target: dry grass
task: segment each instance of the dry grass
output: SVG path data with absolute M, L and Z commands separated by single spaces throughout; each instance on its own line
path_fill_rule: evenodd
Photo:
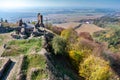
M 24 40 L 13 40 L 7 43 L 7 46 L 5 50 L 2 55 L 3 56 L 19 56 L 21 54 L 25 54 L 23 55 L 30 53 L 31 49 L 35 49 L 35 51 L 36 53 L 41 50 L 42 44 L 42 39 L 40 38 L 41 39 L 37 38 L 32 38 L 34 39 Z
M 68 23 L 56 24 L 53 25 L 60 27 L 67 29 L 68 28 L 73 28 L 81 24 L 77 22 L 69 22 Z
M 4 63 L 5 60 L 4 59 L 0 59 L 0 69 Z
M 13 28 L 18 26 L 18 24 L 16 23 L 6 23 L 4 22 L 2 23 L 3 27 L 13 27 Z
M 106 29 L 100 28 L 100 27 L 93 24 L 83 24 L 78 28 L 75 30 L 79 33 L 83 32 L 87 32 L 91 34 L 91 35 L 95 32 L 104 30 Z M 80 23 L 76 22 L 70 22 L 66 23 L 58 24 L 53 24 L 56 26 L 61 27 L 66 29 L 71 28 L 75 28 L 75 27 L 80 25 Z
M 93 34 L 93 33 L 98 31 L 105 30 L 105 29 L 99 27 L 93 24 L 84 24 L 79 28 L 75 30 L 79 33 L 82 32 L 87 32 L 91 34 Z

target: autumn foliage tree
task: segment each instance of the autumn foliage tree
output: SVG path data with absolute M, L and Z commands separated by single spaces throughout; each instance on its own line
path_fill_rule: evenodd
M 111 76 L 110 70 L 109 63 L 103 60 L 98 57 L 96 57 L 92 55 L 90 56 L 83 61 L 83 63 L 80 63 L 79 68 L 79 75 L 83 77 L 87 80 L 109 80 L 110 74 Z
M 67 41 L 67 49 L 68 51 L 72 48 L 74 43 L 78 41 L 77 40 L 78 36 L 76 31 L 74 29 L 70 28 L 69 29 L 63 30 L 61 33 L 61 37 Z

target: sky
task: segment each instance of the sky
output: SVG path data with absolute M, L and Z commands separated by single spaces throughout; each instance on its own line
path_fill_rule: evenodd
M 26 8 L 30 8 L 45 7 L 80 7 L 85 8 L 83 7 L 88 8 L 120 8 L 120 0 L 0 0 L 0 10 L 3 9 L 13 9 Z

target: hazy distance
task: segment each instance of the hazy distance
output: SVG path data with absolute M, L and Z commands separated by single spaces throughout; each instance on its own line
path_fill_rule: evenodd
M 0 0 L 0 10 L 3 11 L 13 10 L 24 9 L 36 8 L 49 7 L 73 7 L 88 8 L 120 8 L 120 0 Z

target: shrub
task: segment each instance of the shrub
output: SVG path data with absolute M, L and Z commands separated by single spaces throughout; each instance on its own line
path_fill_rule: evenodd
M 61 32 L 65 29 L 61 27 L 54 26 L 54 28 L 53 26 L 51 30 L 55 33 L 59 35 L 61 34 Z
M 79 40 L 79 41 L 74 44 L 73 43 L 73 48 L 71 49 L 78 50 L 83 50 L 89 53 L 91 53 L 94 49 L 94 45 L 96 44 L 94 44 L 91 42 L 90 42 L 83 40 Z
M 108 80 L 110 75 L 110 71 L 109 73 L 110 68 L 108 62 L 105 61 L 97 57 L 95 57 L 92 55 L 88 57 L 84 62 L 80 64 L 79 68 L 79 72 L 80 76 L 84 77 L 85 78 L 87 79 L 85 80 Z
M 30 23 L 34 25 L 37 23 L 34 21 L 32 22 Z
M 94 35 L 93 35 L 96 39 L 98 41 L 107 42 L 108 44 L 108 48 L 112 50 L 114 52 L 119 52 L 120 38 L 120 29 L 118 28 L 113 28 L 110 30 L 99 32 L 94 33 Z
M 79 33 L 79 35 L 80 39 L 81 37 L 88 40 L 93 41 L 93 39 L 91 35 L 89 34 L 91 33 L 86 32 L 83 32 Z
M 74 29 L 70 28 L 69 29 L 63 30 L 61 34 L 62 37 L 69 42 L 75 42 L 76 39 L 77 41 L 77 36 L 78 38 L 77 33 Z
M 76 31 L 74 29 L 70 28 L 69 29 L 63 30 L 61 34 L 61 37 L 65 39 L 67 42 L 67 47 L 66 45 L 67 51 L 70 51 L 72 48 L 74 43 L 75 44 L 77 41 L 78 36 Z
M 61 32 L 65 29 L 61 27 L 54 26 L 50 23 L 46 24 L 45 24 L 47 29 L 48 29 L 59 35 L 61 34 Z
M 45 23 L 46 28 L 50 30 L 52 29 L 53 25 L 51 23 L 47 23 L 46 25 Z
M 55 36 L 52 41 L 52 46 L 54 50 L 54 52 L 57 56 L 57 54 L 62 54 L 62 56 L 65 52 L 66 45 L 66 41 L 62 38 L 58 36 Z
M 79 51 L 81 50 L 78 51 L 73 50 L 69 51 L 69 55 L 72 66 L 77 70 L 78 70 L 79 64 L 79 63 L 83 61 L 83 57 L 84 59 L 86 55 L 85 56 L 85 51 L 83 50 Z

